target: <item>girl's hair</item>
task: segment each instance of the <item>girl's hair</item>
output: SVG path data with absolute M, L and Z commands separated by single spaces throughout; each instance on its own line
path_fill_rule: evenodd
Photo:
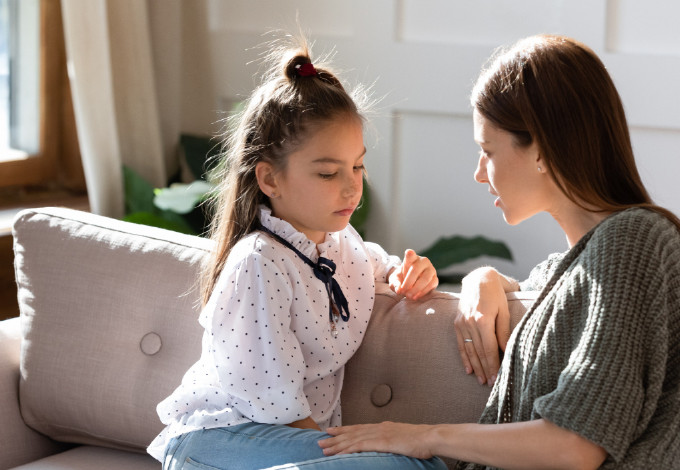
M 497 127 L 512 134 L 516 145 L 524 148 L 536 141 L 549 173 L 564 194 L 575 203 L 584 208 L 598 207 L 598 211 L 618 211 L 632 207 L 644 207 L 663 214 L 680 228 L 680 220 L 671 212 L 654 204 L 641 181 L 635 162 L 627 123 L 622 103 L 614 84 L 604 65 L 592 50 L 576 40 L 562 36 L 538 35 L 521 40 L 508 50 L 499 52 L 489 67 L 481 73 L 473 89 L 470 102 L 476 110 Z
M 231 250 L 238 241 L 257 227 L 260 205 L 264 204 L 271 207 L 268 196 L 261 192 L 255 174 L 256 165 L 261 161 L 268 162 L 278 171 L 285 169 L 288 155 L 300 145 L 308 135 L 322 125 L 336 119 L 356 119 L 363 123 L 365 98 L 360 87 L 351 94 L 346 91 L 338 79 L 323 63 L 312 63 L 309 46 L 304 38 L 297 37 L 288 45 L 277 42 L 269 44 L 270 51 L 264 59 L 268 69 L 263 76 L 262 84 L 254 90 L 241 112 L 232 118 L 224 137 L 222 160 L 215 175 L 218 185 L 210 204 L 211 222 L 209 232 L 215 246 L 203 267 L 201 278 L 201 296 L 203 304 L 207 302 Z

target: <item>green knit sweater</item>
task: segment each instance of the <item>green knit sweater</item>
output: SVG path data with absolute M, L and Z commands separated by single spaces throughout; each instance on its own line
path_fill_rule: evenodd
M 541 290 L 540 296 L 512 334 L 498 376 L 480 423 L 516 422 L 544 418 L 559 426 L 573 431 L 604 448 L 609 455 L 601 468 L 634 469 L 680 469 L 680 235 L 674 225 L 657 213 L 642 209 L 629 209 L 610 216 L 587 234 L 568 252 L 551 258 L 534 269 L 521 288 Z M 457 468 L 474 469 L 484 467 L 460 462 Z

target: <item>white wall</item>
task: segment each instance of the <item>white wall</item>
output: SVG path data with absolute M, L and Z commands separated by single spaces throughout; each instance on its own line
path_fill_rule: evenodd
M 375 95 L 383 97 L 379 115 L 374 118 L 375 132 L 367 136 L 367 165 L 372 182 L 373 210 L 367 238 L 380 242 L 389 250 L 397 254 L 407 247 L 422 249 L 442 235 L 482 235 L 507 242 L 516 257 L 514 264 L 480 259 L 465 268 L 487 261 L 520 279 L 550 252 L 566 250 L 565 237 L 550 217 L 544 214 L 515 227 L 507 227 L 486 188 L 472 181 L 478 151 L 472 139 L 471 111 L 467 98 L 481 66 L 496 47 L 535 33 L 557 33 L 572 36 L 591 46 L 603 59 L 620 90 L 632 130 L 633 142 L 643 180 L 657 201 L 680 214 L 680 194 L 676 182 L 680 173 L 680 79 L 680 4 L 671 0 L 524 0 L 520 1 L 418 0 L 266 0 L 206 0 L 184 3 L 184 59 L 186 63 L 183 87 L 183 130 L 215 131 L 218 112 L 248 94 L 256 82 L 258 45 L 271 38 L 262 34 L 278 28 L 294 32 L 296 11 L 303 29 L 315 40 L 315 54 L 336 50 L 335 63 L 348 83 L 374 83 Z

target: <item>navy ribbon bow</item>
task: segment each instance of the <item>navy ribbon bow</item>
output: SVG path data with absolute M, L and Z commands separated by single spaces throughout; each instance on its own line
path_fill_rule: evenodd
M 337 281 L 333 277 L 336 269 L 336 265 L 332 260 L 319 256 L 317 263 L 315 263 L 286 240 L 260 224 L 258 229 L 267 233 L 298 255 L 303 261 L 311 267 L 316 277 L 324 283 L 329 297 L 329 317 L 331 322 L 334 322 L 333 307 L 333 303 L 337 308 L 339 315 L 343 321 L 347 322 L 350 317 L 348 306 L 348 302 L 343 293 Z

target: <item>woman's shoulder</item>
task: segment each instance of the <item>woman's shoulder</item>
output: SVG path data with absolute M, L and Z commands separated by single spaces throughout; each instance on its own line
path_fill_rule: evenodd
M 613 271 L 629 273 L 638 277 L 675 277 L 680 276 L 680 233 L 674 223 L 663 215 L 652 210 L 641 208 L 631 208 L 612 215 L 596 227 L 592 232 L 579 258 L 583 261 L 590 260 L 588 264 L 591 270 L 613 274 Z
M 674 223 L 663 215 L 650 209 L 642 208 L 630 208 L 611 215 L 597 226 L 593 231 L 591 241 L 595 241 L 599 244 L 613 245 L 617 249 L 627 248 L 634 249 L 641 249 L 662 243 L 676 249 L 680 249 L 680 233 Z

